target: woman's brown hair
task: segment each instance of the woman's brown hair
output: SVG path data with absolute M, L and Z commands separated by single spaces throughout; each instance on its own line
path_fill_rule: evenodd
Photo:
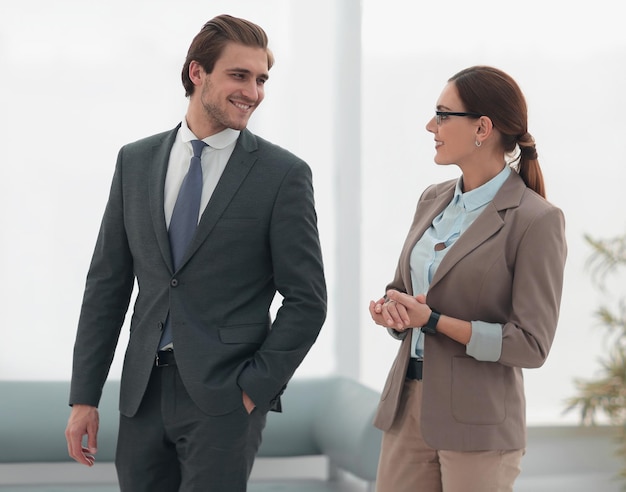
M 474 66 L 461 71 L 449 79 L 456 87 L 466 111 L 482 114 L 490 118 L 494 126 L 500 133 L 502 137 L 502 143 L 506 153 L 513 153 L 518 145 L 520 150 L 518 158 L 517 170 L 527 186 L 545 198 L 545 187 L 542 173 L 539 163 L 534 139 L 528 131 L 528 114 L 526 100 L 519 86 L 509 75 L 498 69 L 486 66 Z

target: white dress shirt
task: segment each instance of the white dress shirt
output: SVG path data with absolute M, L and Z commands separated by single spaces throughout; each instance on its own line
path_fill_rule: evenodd
M 203 184 L 198 222 L 216 187 L 236 144 L 240 132 L 232 129 L 226 129 L 202 140 L 209 145 L 202 150 L 201 162 L 203 177 Z M 198 139 L 189 128 L 184 117 L 171 150 L 165 182 L 164 195 L 164 209 L 166 224 L 168 229 L 178 194 L 184 178 L 188 172 L 193 151 L 191 141 Z

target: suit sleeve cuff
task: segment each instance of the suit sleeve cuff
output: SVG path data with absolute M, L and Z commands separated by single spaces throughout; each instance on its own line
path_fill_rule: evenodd
M 398 340 L 403 340 L 407 337 L 408 330 L 401 332 L 391 328 L 387 328 L 388 333 L 394 338 Z

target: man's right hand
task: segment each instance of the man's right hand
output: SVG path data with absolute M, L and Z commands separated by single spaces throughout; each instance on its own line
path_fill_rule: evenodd
M 97 451 L 97 434 L 99 426 L 99 415 L 98 410 L 95 406 L 75 404 L 73 405 L 66 429 L 65 434 L 68 446 L 68 452 L 71 457 L 78 462 L 87 466 L 93 466 L 95 459 L 95 455 Z M 87 447 L 83 447 L 83 436 L 87 435 Z

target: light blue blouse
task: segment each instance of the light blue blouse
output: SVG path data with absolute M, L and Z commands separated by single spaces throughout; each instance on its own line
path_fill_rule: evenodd
M 494 197 L 511 172 L 511 168 L 507 164 L 502 171 L 488 182 L 473 190 L 462 194 L 462 177 L 458 180 L 453 198 L 448 206 L 433 221 L 431 226 L 418 241 L 412 251 L 410 261 L 412 285 L 414 295 L 427 292 L 436 270 L 450 248 L 462 234 L 466 231 Z M 466 347 L 466 354 L 482 361 L 497 361 L 500 357 L 502 345 L 502 325 L 498 323 L 491 323 L 477 320 L 471 321 L 472 329 L 471 339 Z M 420 328 L 414 328 L 412 332 L 412 357 L 424 358 L 424 336 Z

